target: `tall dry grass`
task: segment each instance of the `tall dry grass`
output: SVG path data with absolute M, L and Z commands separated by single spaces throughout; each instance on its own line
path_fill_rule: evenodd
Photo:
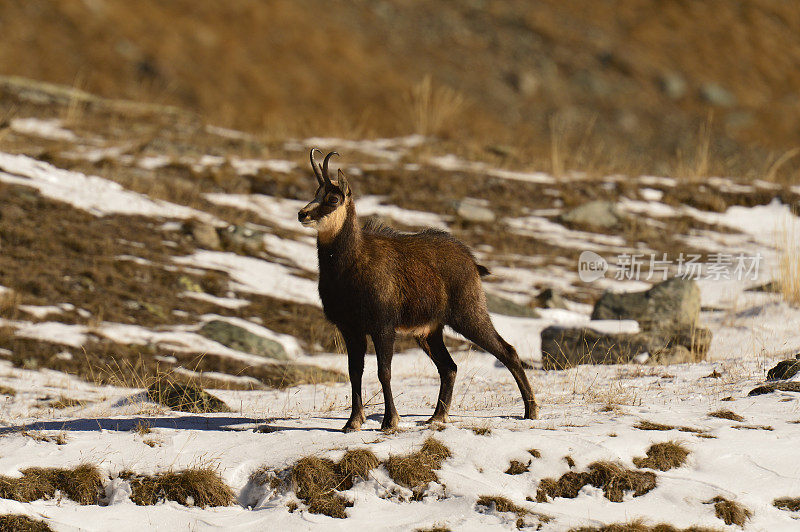
M 458 126 L 458 122 L 466 106 L 466 99 L 461 93 L 449 87 L 435 84 L 431 76 L 427 75 L 418 83 L 413 86 L 405 99 L 410 109 L 411 128 L 415 133 L 426 136 L 436 136 L 448 134 Z

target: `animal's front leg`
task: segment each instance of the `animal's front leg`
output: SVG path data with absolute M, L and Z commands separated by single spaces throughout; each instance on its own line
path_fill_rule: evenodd
M 378 376 L 381 384 L 384 397 L 385 412 L 381 428 L 383 430 L 396 429 L 399 422 L 399 417 L 395 407 L 390 383 L 391 379 L 391 364 L 393 353 L 393 347 L 395 336 L 394 330 L 385 330 L 372 336 L 376 351 L 378 367 Z
M 362 380 L 364 365 L 364 361 L 366 350 L 366 338 L 364 334 L 353 333 L 343 334 L 348 352 L 348 367 L 352 393 L 352 408 L 350 417 L 343 429 L 344 433 L 358 430 L 365 420 L 363 408 L 362 391 Z

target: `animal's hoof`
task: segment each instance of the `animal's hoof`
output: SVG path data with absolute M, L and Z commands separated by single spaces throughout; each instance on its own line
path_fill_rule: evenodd
M 384 418 L 384 419 L 381 425 L 381 431 L 394 431 L 398 429 L 399 421 L 399 417 L 394 417 L 390 418 Z
M 359 430 L 364 420 L 363 418 L 350 418 L 342 430 L 346 433 L 357 431 Z
M 450 421 L 449 416 L 444 414 L 440 415 L 434 415 L 430 418 L 428 419 L 426 423 L 429 424 L 434 424 L 439 423 L 443 424 L 451 422 Z
M 534 405 L 534 406 L 526 410 L 524 417 L 524 419 L 531 419 L 533 420 L 538 419 L 539 415 L 539 410 L 537 405 Z

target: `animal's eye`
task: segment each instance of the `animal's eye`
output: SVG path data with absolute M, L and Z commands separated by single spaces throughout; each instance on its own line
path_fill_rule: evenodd
M 340 200 L 340 198 L 339 197 L 335 195 L 330 195 L 327 200 L 329 204 L 335 205 L 339 204 Z

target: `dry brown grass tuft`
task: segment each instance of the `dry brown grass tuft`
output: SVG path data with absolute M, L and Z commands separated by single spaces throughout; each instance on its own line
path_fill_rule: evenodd
M 310 512 L 326 515 L 337 518 L 347 518 L 345 508 L 352 506 L 351 502 L 341 495 L 339 491 L 350 489 L 357 478 L 365 479 L 369 477 L 369 472 L 381 463 L 372 452 L 366 449 L 354 449 L 347 451 L 338 463 L 326 458 L 312 456 L 304 457 L 297 461 L 291 469 L 290 477 L 292 488 L 296 494 L 307 506 Z M 279 486 L 280 480 L 273 476 L 269 480 Z
M 529 454 L 535 458 L 541 458 L 541 453 L 538 449 L 532 448 L 527 451 Z
M 131 500 L 138 505 L 151 505 L 168 500 L 187 506 L 196 506 L 204 508 L 208 506 L 230 506 L 234 499 L 233 491 L 224 482 L 217 472 L 208 468 L 194 468 L 175 472 L 168 472 L 151 475 L 139 475 L 130 471 L 123 471 L 118 476 L 128 481 L 132 489 Z
M 342 481 L 336 470 L 336 465 L 331 459 L 309 456 L 298 460 L 292 468 L 291 480 L 296 495 L 306 503 L 310 512 L 327 515 L 336 518 L 346 518 L 345 508 L 353 504 L 336 491 L 341 487 Z
M 634 424 L 634 428 L 641 430 L 666 431 L 677 429 L 682 432 L 691 432 L 699 435 L 704 433 L 704 430 L 686 426 L 676 426 L 663 424 L 642 420 Z
M 5 532 L 52 532 L 52 530 L 46 522 L 39 520 L 35 520 L 27 516 L 19 514 L 7 514 L 5 515 L 0 515 L 0 531 Z
M 415 492 L 415 497 L 419 498 L 427 484 L 438 480 L 434 471 L 440 468 L 443 461 L 451 456 L 451 451 L 443 444 L 434 438 L 430 437 L 425 440 L 420 450 L 404 455 L 391 455 L 385 464 L 390 477 L 396 482 L 411 489 Z
M 726 525 L 735 525 L 743 527 L 746 521 L 752 516 L 752 512 L 746 507 L 737 502 L 726 499 L 720 496 L 716 496 L 705 504 L 714 504 L 715 513 L 716 517 L 724 521 Z
M 637 457 L 633 458 L 633 462 L 637 467 L 654 469 L 665 471 L 682 466 L 685 462 L 689 454 L 689 450 L 679 443 L 671 441 L 651 445 L 646 453 L 647 457 Z
M 778 285 L 782 296 L 789 303 L 795 305 L 800 305 L 800 244 L 798 244 L 798 235 L 784 226 L 780 231 L 778 249 L 780 250 L 778 268 Z
M 0 498 L 16 500 L 20 502 L 29 502 L 41 499 L 52 499 L 58 491 L 63 496 L 81 504 L 85 505 L 98 503 L 102 490 L 101 476 L 99 470 L 93 465 L 84 464 L 72 469 L 48 468 L 29 468 L 22 470 L 22 477 L 12 477 L 0 476 Z
M 0 385 L 0 395 L 13 396 L 17 395 L 16 394 L 16 390 L 13 388 L 6 386 Z
M 474 426 L 470 427 L 470 429 L 475 435 L 484 436 L 492 435 L 491 434 L 492 432 L 491 427 L 487 426 Z
M 458 120 L 464 111 L 465 105 L 465 98 L 461 93 L 449 87 L 435 85 L 430 75 L 423 78 L 420 82 L 413 86 L 408 96 L 408 103 L 411 112 L 412 126 L 414 132 L 421 135 L 446 135 L 458 126 Z
M 153 401 L 175 410 L 194 413 L 230 412 L 230 408 L 221 400 L 195 385 L 176 382 L 172 379 L 166 377 L 158 380 L 148 387 L 148 397 Z
M 656 475 L 651 472 L 642 472 L 627 469 L 620 464 L 606 461 L 598 461 L 589 465 L 589 472 L 567 472 L 558 479 L 546 478 L 541 480 L 537 491 L 536 502 L 547 502 L 548 498 L 562 497 L 567 498 L 576 498 L 582 486 L 589 485 L 602 489 L 606 498 L 613 502 L 621 502 L 625 493 L 633 491 L 633 496 L 641 496 L 656 487 Z
M 637 519 L 626 523 L 616 523 L 592 527 L 582 527 L 570 529 L 570 532 L 718 532 L 718 530 L 705 527 L 692 526 L 684 529 L 675 528 L 673 525 L 662 523 L 654 525 L 649 525 L 643 520 Z
M 47 406 L 57 409 L 64 409 L 82 405 L 82 402 L 79 400 L 67 397 L 62 395 L 57 399 L 49 402 Z
M 134 432 L 142 436 L 152 433 L 152 426 L 150 422 L 146 420 L 139 420 L 135 425 L 132 430 Z
M 445 526 L 436 524 L 432 526 L 427 528 L 420 528 L 415 530 L 415 532 L 451 532 L 451 529 Z
M 520 461 L 512 460 L 510 464 L 505 473 L 511 475 L 517 475 L 522 474 L 529 471 L 530 461 L 526 464 Z
M 785 497 L 773 500 L 773 506 L 780 509 L 795 512 L 800 512 L 800 497 L 791 498 L 789 497 Z
M 574 468 L 576 464 L 575 463 L 574 459 L 569 455 L 565 456 L 564 455 L 563 459 L 567 464 L 570 468 Z
M 708 414 L 710 417 L 714 417 L 724 419 L 740 422 L 744 421 L 745 419 L 744 417 L 729 410 L 720 409 L 722 410 L 712 411 Z
M 344 489 L 349 489 L 357 478 L 366 480 L 371 470 L 379 466 L 380 462 L 376 456 L 369 449 L 352 449 L 347 451 L 337 464 L 337 470 L 339 474 L 343 479 L 343 483 Z

